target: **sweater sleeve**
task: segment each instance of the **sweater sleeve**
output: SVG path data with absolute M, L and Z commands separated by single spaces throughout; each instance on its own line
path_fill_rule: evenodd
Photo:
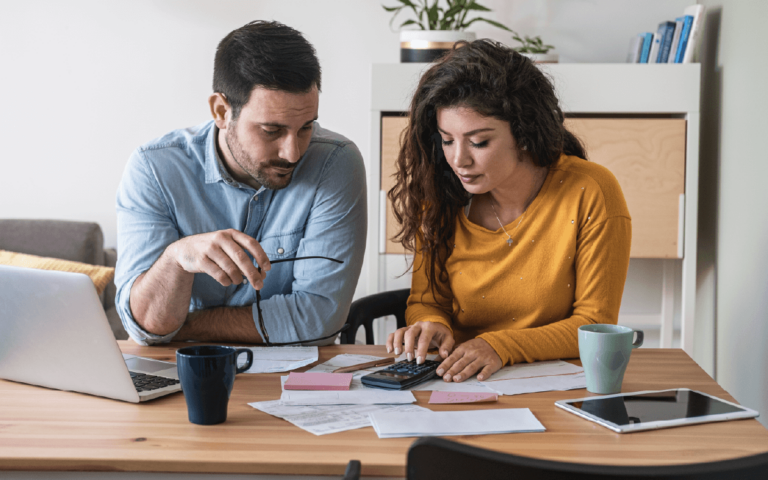
M 453 296 L 446 296 L 444 292 L 450 292 L 450 285 L 443 285 L 443 295 L 437 287 L 434 292 L 430 288 L 424 256 L 421 252 L 421 243 L 417 241 L 416 252 L 414 256 L 411 292 L 407 301 L 406 322 L 409 326 L 421 321 L 435 322 L 443 324 L 453 332 L 451 317 L 451 311 L 453 303 Z
M 576 245 L 575 268 L 576 275 L 575 296 L 571 317 L 566 318 L 540 327 L 484 333 L 478 336 L 490 344 L 499 355 L 504 364 L 508 364 L 565 358 L 575 358 L 579 356 L 577 330 L 581 325 L 603 323 L 616 325 L 628 268 L 631 239 L 631 222 L 628 216 L 613 216 L 581 233 Z

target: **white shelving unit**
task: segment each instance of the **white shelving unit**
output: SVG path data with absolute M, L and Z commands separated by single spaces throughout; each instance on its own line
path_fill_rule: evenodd
M 680 200 L 678 259 L 661 259 L 651 268 L 655 273 L 637 276 L 632 274 L 633 265 L 624 291 L 626 300 L 634 290 L 641 290 L 654 283 L 651 289 L 661 286 L 660 302 L 656 313 L 625 313 L 623 303 L 619 323 L 635 326 L 661 325 L 660 347 L 672 347 L 675 311 L 679 311 L 681 328 L 680 345 L 690 356 L 693 348 L 696 266 L 698 189 L 700 64 L 645 65 L 631 64 L 551 64 L 540 67 L 553 78 L 562 109 L 566 114 L 619 116 L 624 117 L 660 116 L 685 119 L 685 194 Z M 367 280 L 369 293 L 410 287 L 410 274 L 399 277 L 405 270 L 407 262 L 403 255 L 384 254 L 385 197 L 381 189 L 381 120 L 383 115 L 407 111 L 412 93 L 427 64 L 373 64 L 372 69 L 371 131 L 371 150 L 367 167 L 369 191 L 369 226 L 366 253 L 368 259 Z M 381 321 L 376 341 L 381 341 L 386 330 Z

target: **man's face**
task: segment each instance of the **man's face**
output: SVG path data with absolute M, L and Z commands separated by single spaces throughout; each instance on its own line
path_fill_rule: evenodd
M 319 92 L 315 86 L 308 93 L 290 93 L 283 91 L 256 87 L 251 93 L 248 103 L 242 108 L 239 116 L 236 120 L 228 122 L 225 134 L 225 142 L 230 154 L 224 156 L 233 158 L 236 165 L 228 165 L 234 176 L 243 182 L 244 176 L 248 175 L 267 188 L 275 190 L 282 189 L 289 185 L 294 169 L 308 148 L 312 134 L 313 123 L 318 117 Z

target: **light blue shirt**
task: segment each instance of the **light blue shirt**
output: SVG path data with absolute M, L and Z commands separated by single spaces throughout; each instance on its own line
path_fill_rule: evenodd
M 340 329 L 345 322 L 362 266 L 367 228 L 366 191 L 364 165 L 360 152 L 351 141 L 314 123 L 310 145 L 294 171 L 291 183 L 282 190 L 254 189 L 233 179 L 220 161 L 217 153 L 215 124 L 211 121 L 196 127 L 174 131 L 139 148 L 130 157 L 117 192 L 118 258 L 115 277 L 117 310 L 130 337 L 143 345 L 169 342 L 178 331 L 165 335 L 155 335 L 144 330 L 135 322 L 129 303 L 131 288 L 137 277 L 149 269 L 171 243 L 188 236 L 232 228 L 254 237 L 271 260 L 301 256 L 323 256 L 343 260 L 343 264 L 317 259 L 275 264 L 266 275 L 260 303 L 269 340 L 276 343 L 315 339 L 330 335 Z M 223 286 L 207 274 L 195 274 L 189 311 L 224 306 L 252 306 L 256 327 L 264 338 L 257 321 L 256 292 L 249 284 Z M 333 338 L 322 343 L 333 343 Z

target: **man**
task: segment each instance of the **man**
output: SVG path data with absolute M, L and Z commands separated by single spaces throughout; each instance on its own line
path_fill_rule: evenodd
M 213 92 L 208 99 L 213 120 L 193 128 L 174 131 L 139 148 L 130 158 L 117 193 L 118 241 L 119 255 L 116 274 L 118 312 L 129 335 L 141 345 L 179 340 L 262 343 L 332 342 L 345 321 L 362 265 L 366 231 L 366 192 L 364 166 L 359 150 L 348 139 L 320 127 L 317 122 L 321 69 L 313 47 L 296 30 L 276 22 L 255 21 L 230 33 L 220 43 L 215 56 Z M 307 257 L 329 257 L 344 263 L 319 258 L 271 265 L 271 261 Z

